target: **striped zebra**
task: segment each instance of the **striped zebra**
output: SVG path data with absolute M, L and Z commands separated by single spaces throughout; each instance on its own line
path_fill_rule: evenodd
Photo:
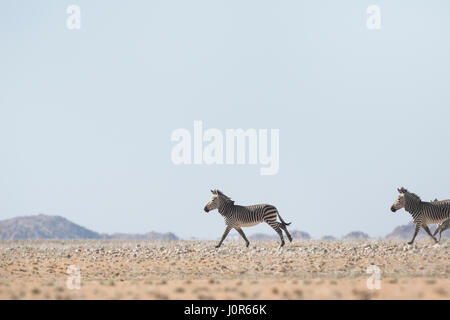
M 437 242 L 436 238 L 431 233 L 427 225 L 430 224 L 440 223 L 450 218 L 450 200 L 426 202 L 421 200 L 420 197 L 402 187 L 403 188 L 398 189 L 399 195 L 396 201 L 391 205 L 391 211 L 395 212 L 400 209 L 403 208 L 412 215 L 413 221 L 416 225 L 413 237 L 409 244 L 413 243 L 421 227 Z
M 438 225 L 433 235 L 434 237 L 439 231 L 439 242 L 441 239 L 442 232 L 448 229 L 450 229 L 450 219 L 448 219 Z
M 205 212 L 208 212 L 217 208 L 219 212 L 224 218 L 226 227 L 222 237 L 216 248 L 219 248 L 233 227 L 242 237 L 246 243 L 246 247 L 248 247 L 250 242 L 248 240 L 241 227 L 247 227 L 256 225 L 260 223 L 265 222 L 271 226 L 278 234 L 281 240 L 280 248 L 284 246 L 285 242 L 284 241 L 282 230 L 286 233 L 288 238 L 292 243 L 292 238 L 286 227 L 291 224 L 284 222 L 274 205 L 263 204 L 248 206 L 243 206 L 235 205 L 233 201 L 219 190 L 215 189 L 216 190 L 211 190 L 212 196 L 211 198 L 204 208 Z M 281 222 L 277 222 L 277 215 Z

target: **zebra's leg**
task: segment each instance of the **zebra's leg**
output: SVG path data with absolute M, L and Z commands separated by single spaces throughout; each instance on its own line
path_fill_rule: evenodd
M 284 246 L 285 244 L 284 237 L 283 239 L 283 234 L 280 227 L 281 223 L 275 221 L 273 222 L 267 222 L 277 233 L 279 236 L 281 241 L 280 248 Z
M 228 226 L 227 226 L 220 241 L 218 245 L 216 245 L 216 248 L 219 248 L 220 247 L 222 243 L 225 239 L 232 228 Z
M 439 233 L 439 243 L 441 241 L 441 237 L 443 230 L 441 229 Z
M 412 240 L 407 244 L 412 245 L 419 231 L 421 226 L 420 224 L 416 224 L 415 230 Z
M 245 241 L 246 243 L 246 247 L 248 247 L 250 243 L 242 229 L 239 227 L 237 227 L 235 228 Z
M 288 231 L 286 225 L 282 223 L 281 222 L 280 226 L 283 231 L 284 231 L 290 242 L 292 242 L 292 237 Z
M 440 225 L 437 225 L 437 226 L 433 234 L 433 236 L 436 236 L 437 234 L 440 230 Z
M 431 234 L 430 230 L 426 224 L 422 225 L 423 229 L 431 236 L 436 243 L 438 242 L 436 238 Z

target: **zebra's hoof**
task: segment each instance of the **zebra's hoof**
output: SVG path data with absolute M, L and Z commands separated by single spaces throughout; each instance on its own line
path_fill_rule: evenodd
M 414 243 L 411 241 L 406 244 L 411 245 Z
M 219 248 L 220 246 L 221 245 L 216 245 L 215 248 Z
M 246 247 L 249 247 L 249 244 L 251 243 L 246 243 Z

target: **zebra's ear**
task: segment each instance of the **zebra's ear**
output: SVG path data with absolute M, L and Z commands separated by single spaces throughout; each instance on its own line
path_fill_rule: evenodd
M 217 190 L 210 190 L 212 194 L 217 194 Z
M 402 187 L 398 189 L 398 192 L 401 194 L 403 194 L 408 191 L 403 187 Z

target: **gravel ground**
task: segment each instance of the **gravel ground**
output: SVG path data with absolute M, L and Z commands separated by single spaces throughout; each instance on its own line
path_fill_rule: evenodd
M 376 299 L 380 298 L 409 299 L 450 299 L 450 240 L 436 245 L 427 240 L 419 241 L 413 246 L 409 246 L 403 241 L 372 240 L 368 241 L 305 241 L 295 240 L 280 250 L 276 241 L 253 241 L 248 249 L 239 240 L 225 241 L 220 249 L 213 248 L 217 241 L 135 241 L 110 240 L 40 240 L 36 241 L 0 241 L 0 299 Z M 366 272 L 372 264 L 379 268 L 381 280 L 381 289 L 369 290 L 367 280 L 371 275 Z M 75 271 L 79 270 L 80 288 L 76 287 L 77 282 L 67 283 L 71 276 L 68 269 L 72 270 L 72 278 L 78 278 Z

